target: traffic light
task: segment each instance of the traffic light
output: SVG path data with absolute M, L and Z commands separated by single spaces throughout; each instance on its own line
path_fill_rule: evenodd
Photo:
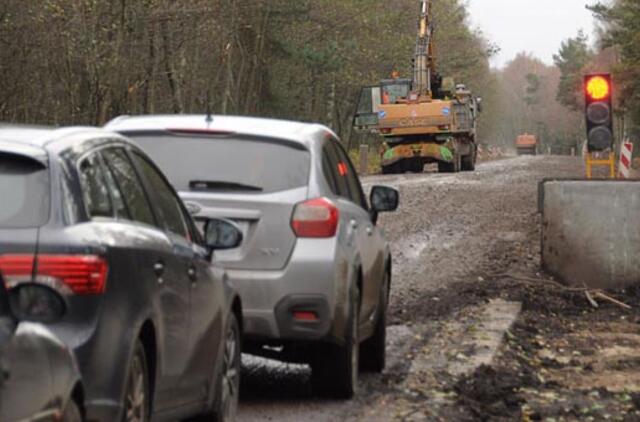
M 586 110 L 585 111 L 586 116 L 587 138 L 589 152 L 593 152 L 602 151 L 612 147 L 614 142 L 613 127 L 612 83 L 610 74 L 593 74 L 585 76 L 584 81 Z

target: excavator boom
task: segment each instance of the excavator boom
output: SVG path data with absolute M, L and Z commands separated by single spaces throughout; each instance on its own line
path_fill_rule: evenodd
M 434 50 L 433 45 L 433 29 L 431 13 L 431 0 L 420 0 L 420 13 L 418 30 L 418 34 L 414 56 L 414 62 L 413 69 L 414 73 L 413 78 L 412 90 L 421 96 L 431 96 L 431 78 L 433 73 L 435 73 L 435 64 L 433 54 Z

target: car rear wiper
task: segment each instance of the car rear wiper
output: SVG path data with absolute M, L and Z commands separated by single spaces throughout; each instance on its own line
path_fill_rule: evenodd
M 264 191 L 262 187 L 233 182 L 223 181 L 193 180 L 189 182 L 189 189 L 197 191 L 209 191 L 228 190 L 251 191 L 259 192 Z

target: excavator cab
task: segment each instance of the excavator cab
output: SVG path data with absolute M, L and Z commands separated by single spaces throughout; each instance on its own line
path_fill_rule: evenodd
M 393 79 L 389 80 L 383 80 L 381 84 L 382 92 L 382 104 L 393 104 L 397 103 L 401 99 L 407 99 L 410 93 L 412 84 L 411 80 L 407 79 Z
M 379 109 L 382 102 L 382 91 L 380 86 L 370 86 L 362 88 L 359 99 L 356 112 L 354 118 L 353 125 L 356 130 L 376 130 L 379 123 Z
M 408 98 L 411 91 L 412 83 L 410 79 L 390 79 L 383 80 L 379 86 L 370 86 L 362 88 L 360 95 L 356 112 L 354 117 L 353 126 L 358 130 L 370 130 L 377 131 L 381 112 L 380 106 L 384 104 L 395 104 Z

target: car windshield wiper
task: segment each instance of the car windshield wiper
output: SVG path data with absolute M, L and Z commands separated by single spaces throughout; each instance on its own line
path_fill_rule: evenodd
M 203 191 L 236 190 L 243 191 L 252 191 L 259 192 L 264 191 L 262 187 L 233 182 L 223 181 L 193 180 L 189 182 L 189 186 L 190 190 Z

